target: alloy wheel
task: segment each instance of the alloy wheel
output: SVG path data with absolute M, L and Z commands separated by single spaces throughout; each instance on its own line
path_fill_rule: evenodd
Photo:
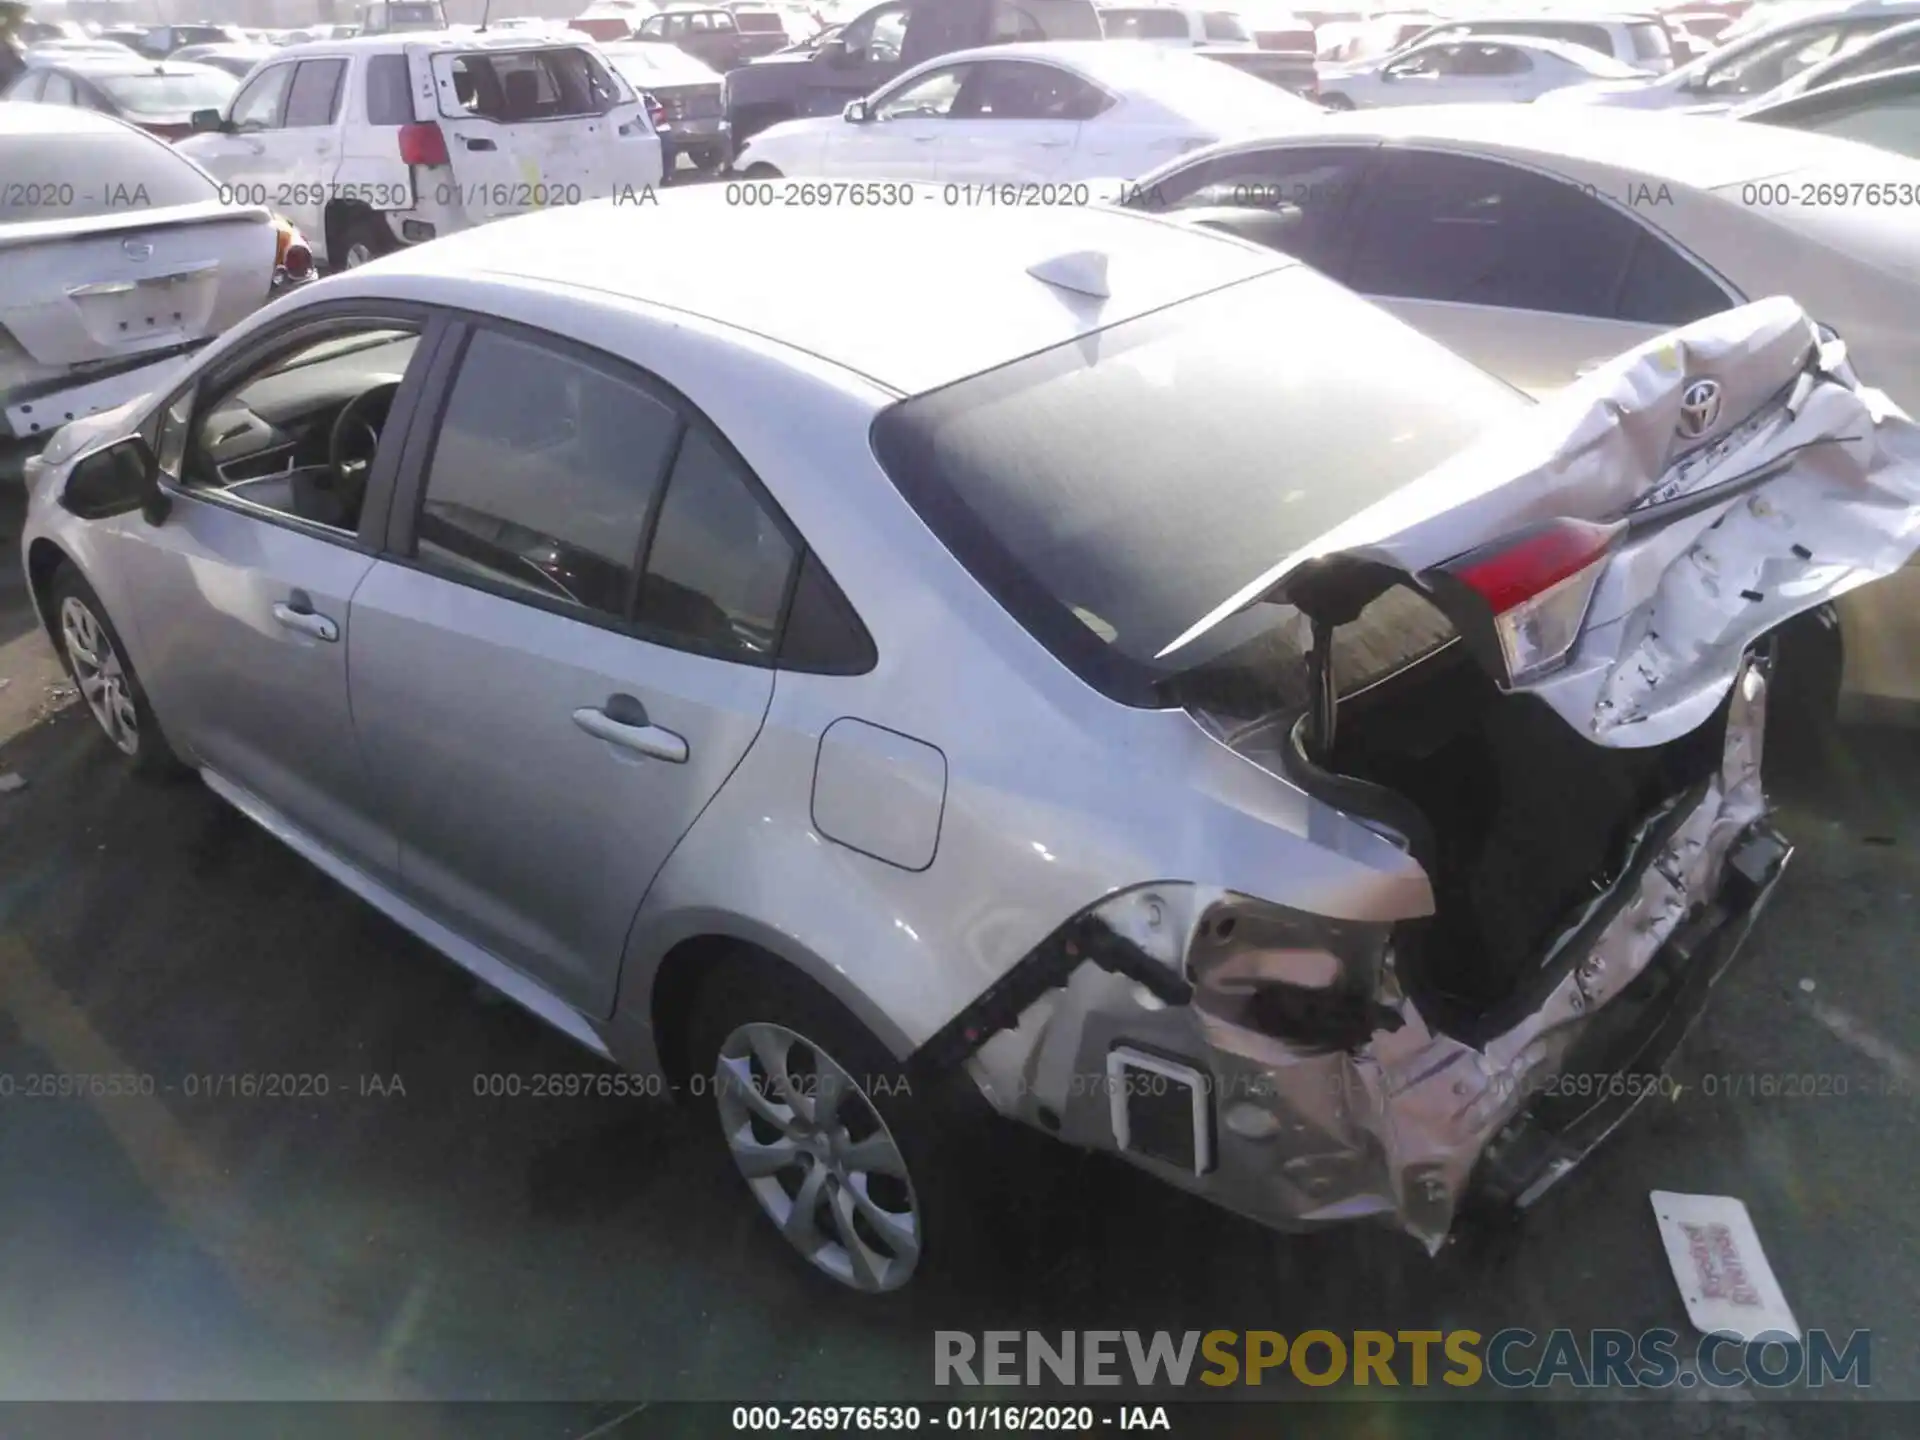
M 367 242 L 356 240 L 347 246 L 344 258 L 344 268 L 348 269 L 357 268 L 371 262 L 375 257 L 372 248 Z
M 99 725 L 116 747 L 130 757 L 138 754 L 140 737 L 137 710 L 125 666 L 99 619 L 80 597 L 69 595 L 61 606 L 61 627 L 65 648 L 80 690 Z
M 717 1069 L 717 1109 L 731 1155 L 764 1211 L 808 1261 L 843 1284 L 864 1292 L 890 1291 L 906 1283 L 918 1265 L 922 1244 L 921 1214 L 901 1148 L 864 1088 L 823 1049 L 791 1029 L 767 1023 L 749 1023 L 736 1028 L 722 1044 Z

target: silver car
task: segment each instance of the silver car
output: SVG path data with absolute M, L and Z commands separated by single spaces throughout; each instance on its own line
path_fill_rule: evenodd
M 949 210 L 932 189 L 891 208 L 736 209 L 713 188 L 650 206 L 590 205 L 489 226 L 337 277 L 237 327 L 154 396 L 63 430 L 35 465 L 23 556 L 38 609 L 106 735 L 136 770 L 189 773 L 405 927 L 601 1056 L 710 1110 L 752 1196 L 813 1266 L 859 1291 L 899 1288 L 973 1227 L 947 1143 L 1014 1118 L 1280 1228 L 1373 1217 L 1438 1248 L 1468 1203 L 1529 1203 L 1631 1110 L 1774 888 L 1790 850 L 1771 828 L 1759 778 L 1769 632 L 1837 589 L 1897 568 L 1920 538 L 1915 433 L 1786 300 L 1715 315 L 1612 363 L 1540 406 L 1295 261 L 1234 238 L 1120 210 Z M 810 256 L 804 288 L 760 257 Z

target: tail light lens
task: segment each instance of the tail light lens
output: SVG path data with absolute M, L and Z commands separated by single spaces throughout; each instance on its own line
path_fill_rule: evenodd
M 1458 612 L 1462 599 L 1475 614 L 1455 615 L 1456 623 L 1464 620 L 1463 637 L 1472 639 L 1474 630 L 1490 631 L 1509 688 L 1535 680 L 1564 665 L 1582 629 L 1599 579 L 1625 526 L 1624 521 L 1605 524 L 1559 518 L 1449 561 L 1434 577 L 1436 592 Z
M 436 122 L 402 124 L 397 135 L 401 162 L 408 165 L 437 166 L 450 164 L 450 158 L 444 134 Z
M 313 260 L 311 250 L 303 240 L 297 240 L 285 248 L 282 265 L 289 277 L 297 280 L 307 278 L 313 271 Z
M 668 119 L 666 107 L 651 93 L 643 92 L 640 98 L 646 109 L 650 122 L 656 130 L 664 128 Z

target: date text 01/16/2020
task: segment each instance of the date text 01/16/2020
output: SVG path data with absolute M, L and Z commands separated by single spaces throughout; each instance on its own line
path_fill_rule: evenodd
M 398 1074 L 358 1073 L 338 1076 L 325 1072 L 190 1072 L 165 1082 L 147 1072 L 28 1073 L 0 1073 L 0 1102 L 40 1100 L 94 1100 L 171 1095 L 191 1100 L 213 1099 L 316 1100 L 335 1098 L 393 1098 L 407 1095 L 404 1079 Z
M 737 1433 L 762 1432 L 791 1433 L 825 1433 L 938 1430 L 965 1432 L 994 1431 L 1082 1434 L 1101 1429 L 1170 1431 L 1173 1427 L 1164 1405 L 958 1405 L 941 1408 L 912 1405 L 845 1406 L 803 1405 L 734 1406 L 731 1427 Z

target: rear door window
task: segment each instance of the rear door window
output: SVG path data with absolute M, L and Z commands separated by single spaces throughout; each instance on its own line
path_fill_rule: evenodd
M 380 126 L 396 126 L 413 122 L 411 90 L 406 57 L 402 55 L 376 55 L 369 58 L 366 73 L 366 106 L 368 123 Z
M 1190 32 L 1185 15 L 1177 10 L 1165 7 L 1143 7 L 1136 9 L 1111 9 L 1102 13 L 1103 27 L 1108 38 L 1131 39 L 1188 39 Z
M 1369 192 L 1348 284 L 1370 296 L 1607 317 L 1641 231 L 1633 221 L 1575 187 L 1537 173 L 1476 158 L 1406 149 L 1391 152 Z
M 960 95 L 948 114 L 955 119 L 1039 120 L 1076 121 L 1090 118 L 1111 103 L 1105 94 L 1078 77 L 1052 66 L 1034 62 L 990 61 L 967 67 L 970 73 Z
M 40 98 L 41 102 L 49 104 L 70 105 L 75 102 L 75 91 L 72 83 L 66 75 L 51 71 L 47 76 Z

